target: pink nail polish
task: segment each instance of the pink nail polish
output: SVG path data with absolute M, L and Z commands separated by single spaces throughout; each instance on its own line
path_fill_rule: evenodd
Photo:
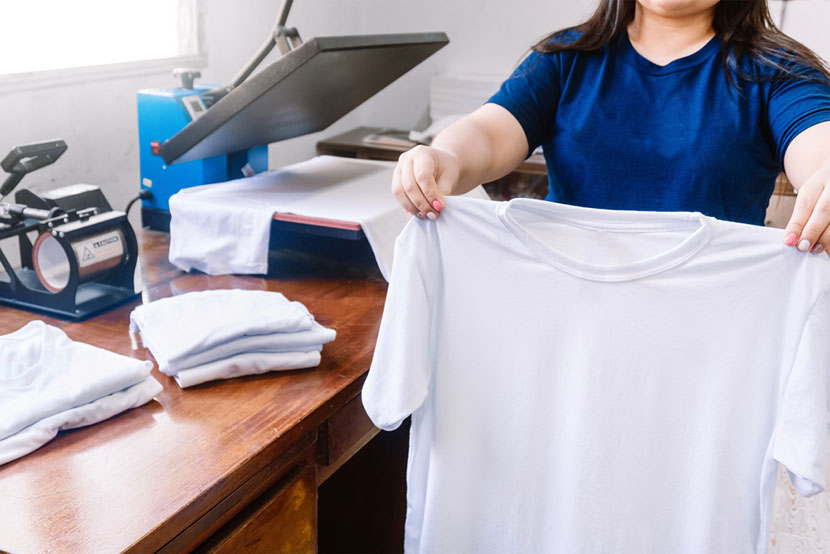
M 443 208 L 443 207 L 440 201 L 436 200 L 432 204 L 435 210 L 440 212 Z
M 818 244 L 811 250 L 811 253 L 817 255 L 817 254 L 821 254 L 824 250 L 824 248 L 822 245 Z
M 784 242 L 789 246 L 793 246 L 795 245 L 797 240 L 797 236 L 796 234 L 791 232 L 787 234 L 784 238 Z

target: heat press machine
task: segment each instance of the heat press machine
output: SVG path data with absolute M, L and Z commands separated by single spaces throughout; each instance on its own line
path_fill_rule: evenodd
M 4 239 L 16 239 L 21 267 L 15 268 L 6 253 L 0 248 L 0 303 L 76 321 L 85 319 L 138 296 L 134 289 L 134 276 L 138 251 L 135 235 L 125 213 L 112 210 L 100 189 L 92 185 L 74 184 L 40 194 L 24 189 L 15 193 L 15 203 L 0 202 L 0 247 Z M 27 173 L 54 163 L 68 149 L 63 139 L 14 147 L 0 163 L 0 167 L 9 174 L 0 188 L 0 200 L 9 195 Z
M 142 221 L 145 226 L 162 230 L 169 230 L 169 198 L 183 188 L 236 179 L 267 170 L 267 144 L 323 130 L 443 47 L 449 42 L 445 33 L 420 33 L 318 37 L 303 42 L 297 29 L 285 27 L 292 0 L 283 0 L 276 23 L 266 41 L 227 86 L 195 85 L 193 80 L 200 76 L 197 70 L 179 69 L 173 73 L 182 80 L 181 88 L 138 91 L 139 146 L 142 189 L 151 189 L 152 197 L 142 201 Z M 307 225 L 301 232 L 314 234 L 316 229 L 328 236 L 362 240 L 364 236 L 361 230 L 343 230 L 319 225 Z M 272 50 L 277 45 L 282 56 L 258 72 L 253 72 Z M 274 226 L 296 231 L 296 223 L 275 221 Z
M 224 153 L 185 163 L 169 166 L 160 155 L 160 147 L 166 139 L 175 135 L 207 110 L 205 95 L 216 87 L 212 85 L 194 85 L 193 80 L 201 75 L 197 70 L 176 70 L 173 74 L 182 80 L 182 87 L 169 89 L 146 89 L 138 92 L 139 140 L 141 188 L 153 193 L 142 201 L 142 221 L 145 226 L 166 231 L 169 227 L 169 198 L 183 188 L 226 181 L 267 170 L 267 145 L 258 145 L 238 152 Z

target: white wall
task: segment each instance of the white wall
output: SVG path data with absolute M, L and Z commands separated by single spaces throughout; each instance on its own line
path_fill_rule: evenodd
M 783 31 L 810 48 L 825 60 L 830 60 L 830 0 L 791 0 L 786 3 L 786 11 L 784 12 Z M 781 23 L 783 0 L 769 0 L 769 8 L 775 22 L 780 26 Z

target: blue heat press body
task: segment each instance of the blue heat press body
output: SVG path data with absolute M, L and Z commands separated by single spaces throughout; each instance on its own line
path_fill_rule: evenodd
M 182 189 L 207 184 L 222 182 L 243 177 L 243 167 L 247 164 L 255 174 L 267 170 L 267 145 L 257 146 L 244 151 L 214 156 L 198 160 L 167 165 L 158 153 L 160 145 L 175 135 L 206 110 L 201 94 L 214 89 L 217 85 L 199 84 L 193 88 L 147 89 L 138 91 L 137 96 L 141 189 L 151 189 L 152 197 L 142 200 L 142 215 L 143 225 L 166 231 L 169 227 L 169 198 Z

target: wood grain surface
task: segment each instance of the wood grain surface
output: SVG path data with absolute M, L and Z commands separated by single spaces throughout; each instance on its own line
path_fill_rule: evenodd
M 376 268 L 331 264 L 321 257 L 284 255 L 271 261 L 276 265 L 269 278 L 186 274 L 172 267 L 166 260 L 169 236 L 145 230 L 140 238 L 144 302 L 188 291 L 229 288 L 279 291 L 292 300 L 303 302 L 322 325 L 336 329 L 338 339 L 324 347 L 320 367 L 233 379 L 181 390 L 171 378 L 152 370 L 165 389 L 150 403 L 90 427 L 63 433 L 42 448 L 23 458 L 0 467 L 0 549 L 15 553 L 42 552 L 85 552 L 152 551 L 163 547 L 308 434 L 357 395 L 370 363 L 387 286 Z M 148 350 L 131 351 L 128 333 L 128 316 L 136 301 L 82 323 L 72 323 L 0 306 L 0 334 L 10 333 L 36 318 L 63 329 L 69 337 L 139 359 L 152 359 Z M 187 331 L 187 319 L 182 318 L 182 333 Z
M 208 543 L 199 547 L 200 552 L 236 554 L 243 552 L 249 554 L 311 554 L 317 551 L 317 531 L 316 527 L 317 505 L 317 490 L 313 464 L 302 465 L 255 501 L 238 519 L 231 522 L 221 533 L 217 533 Z

